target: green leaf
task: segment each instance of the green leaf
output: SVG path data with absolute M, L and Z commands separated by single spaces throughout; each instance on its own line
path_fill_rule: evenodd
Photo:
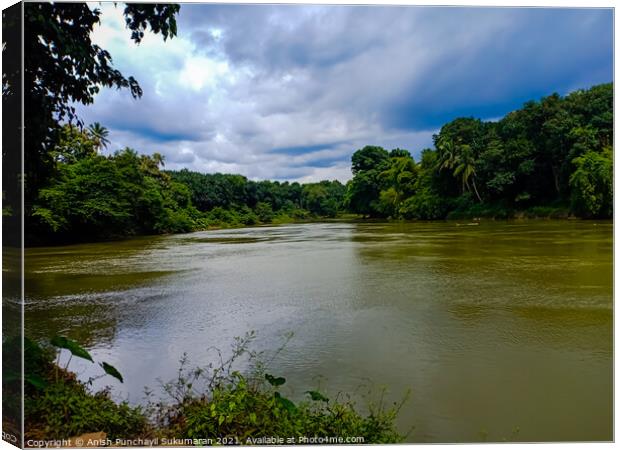
M 116 378 L 122 383 L 123 383 L 123 378 L 119 371 L 114 367 L 106 362 L 103 362 L 99 364 L 109 376 L 110 375 Z
M 269 374 L 265 374 L 265 379 L 273 386 L 277 387 L 283 385 L 286 381 L 286 379 L 282 377 L 275 377 Z
M 306 391 L 306 393 L 310 395 L 311 399 L 314 401 L 318 401 L 329 402 L 329 399 L 317 391 Z
M 70 351 L 74 356 L 89 360 L 89 361 L 94 362 L 90 354 L 76 342 L 67 338 L 63 336 L 57 336 L 52 338 L 50 342 L 53 346 L 66 349 Z
M 279 404 L 290 413 L 293 413 L 297 411 L 297 409 L 294 403 L 288 399 L 284 397 L 282 397 L 280 393 L 275 391 L 274 396 Z
M 40 376 L 35 374 L 30 374 L 32 375 L 27 375 L 25 378 L 26 381 L 33 386 L 38 389 L 44 389 L 47 385 L 47 381 Z

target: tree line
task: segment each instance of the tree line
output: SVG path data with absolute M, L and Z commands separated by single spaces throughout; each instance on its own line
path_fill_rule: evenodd
M 205 174 L 187 170 L 173 171 L 164 170 L 164 158 L 161 154 L 141 155 L 128 147 L 105 157 L 100 151 L 108 145 L 107 130 L 97 123 L 83 129 L 67 124 L 61 130 L 58 144 L 49 155 L 54 165 L 48 182 L 39 190 L 31 211 L 31 238 L 40 243 L 84 241 L 143 234 L 177 233 L 210 228 L 287 222 L 336 217 L 346 212 L 372 218 L 431 220 L 464 217 L 512 217 L 521 213 L 534 216 L 573 215 L 585 218 L 609 218 L 612 214 L 613 159 L 611 146 L 613 129 L 612 84 L 606 84 L 574 92 L 564 97 L 555 94 L 510 113 L 495 123 L 472 118 L 458 118 L 443 126 L 434 137 L 434 148 L 422 150 L 420 162 L 415 162 L 409 151 L 397 148 L 389 151 L 377 146 L 366 146 L 352 155 L 352 179 L 345 185 L 336 180 L 302 184 L 297 182 L 254 181 L 237 174 Z
M 183 169 L 179 171 L 166 172 L 176 181 L 185 184 L 190 188 L 192 204 L 202 212 L 226 210 L 232 214 L 239 213 L 251 219 L 242 221 L 245 225 L 260 222 L 267 223 L 272 222 L 274 218 L 285 216 L 300 219 L 311 217 L 335 217 L 342 212 L 346 186 L 336 180 L 302 184 L 297 182 L 261 181 L 248 180 L 245 176 L 232 174 L 204 174 Z
M 252 181 L 241 175 L 227 174 L 204 174 L 187 170 L 173 171 L 163 170 L 165 162 L 162 154 L 142 155 L 130 148 L 124 148 L 106 156 L 100 152 L 108 144 L 106 128 L 97 123 L 83 129 L 67 123 L 61 131 L 59 143 L 50 155 L 54 165 L 48 183 L 40 189 L 31 209 L 29 233 L 29 243 L 49 243 L 97 240 L 133 235 L 175 233 L 222 227 L 288 222 L 321 218 L 331 218 L 344 211 L 345 185 L 336 180 L 305 184 L 273 181 Z
M 389 152 L 380 147 L 368 146 L 356 152 L 352 158 L 353 179 L 347 184 L 346 205 L 350 211 L 372 217 L 411 219 L 439 219 L 476 216 L 511 217 L 523 213 L 531 215 L 572 215 L 584 218 L 611 218 L 613 205 L 613 84 L 597 85 L 588 90 L 577 90 L 564 97 L 554 94 L 537 101 L 527 102 L 521 109 L 511 112 L 498 121 L 483 121 L 473 118 L 458 118 L 444 125 L 433 138 L 435 148 L 422 150 L 420 160 L 417 164 L 406 150 L 397 149 Z

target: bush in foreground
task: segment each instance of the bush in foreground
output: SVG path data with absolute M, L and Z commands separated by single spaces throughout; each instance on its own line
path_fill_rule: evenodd
M 220 353 L 219 363 L 189 369 L 187 357 L 183 355 L 177 377 L 163 386 L 164 396 L 155 396 L 152 391 L 147 391 L 148 402 L 144 408 L 113 402 L 110 389 L 93 393 L 91 387 L 92 379 L 87 382 L 78 381 L 74 374 L 61 367 L 53 349 L 27 340 L 26 351 L 26 388 L 25 407 L 26 439 L 64 439 L 86 433 L 105 432 L 108 439 L 162 438 L 201 439 L 243 444 L 258 443 L 266 436 L 278 438 L 321 437 L 362 438 L 364 443 L 399 443 L 405 438 L 396 431 L 394 422 L 402 403 L 386 407 L 382 404 L 369 406 L 367 415 L 359 414 L 353 402 L 330 399 L 318 391 L 305 392 L 307 399 L 296 403 L 285 397 L 280 391 L 286 380 L 267 373 L 261 359 L 263 354 L 248 350 L 254 334 L 249 334 L 244 338 L 235 340 L 230 359 L 223 360 Z M 54 338 L 72 355 L 93 361 L 88 353 L 71 340 Z M 122 375 L 107 363 L 100 363 L 106 374 L 122 380 Z M 242 358 L 250 369 L 243 374 L 233 368 Z M 11 388 L 5 381 L 3 389 Z

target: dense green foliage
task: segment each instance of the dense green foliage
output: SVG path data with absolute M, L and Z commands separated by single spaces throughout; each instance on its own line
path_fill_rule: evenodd
M 184 438 L 233 437 L 237 439 L 227 443 L 251 444 L 248 439 L 267 436 L 280 437 L 362 437 L 365 443 L 392 443 L 402 441 L 403 437 L 395 430 L 394 421 L 403 403 L 387 407 L 381 402 L 368 404 L 369 413 L 366 417 L 357 412 L 353 402 L 330 399 L 318 391 L 308 391 L 304 400 L 295 403 L 281 393 L 286 381 L 284 377 L 274 376 L 266 372 L 263 360 L 265 355 L 251 351 L 249 345 L 256 334 L 250 333 L 243 338 L 236 339 L 229 359 L 215 365 L 189 369 L 186 355 L 182 359 L 177 378 L 164 385 L 169 401 L 162 400 L 150 404 L 157 423 L 156 428 Z M 244 374 L 234 370 L 235 361 L 247 357 L 251 369 Z
M 29 243 L 86 241 L 142 234 L 177 233 L 210 228 L 286 222 L 321 217 L 335 217 L 342 209 L 346 186 L 335 180 L 306 184 L 264 181 L 254 182 L 240 175 L 204 174 L 186 171 L 163 171 L 164 159 L 160 154 L 140 155 L 128 147 L 109 156 L 100 155 L 99 150 L 105 143 L 106 129 L 97 123 L 85 130 L 69 125 L 63 126 L 59 143 L 50 154 L 54 164 L 52 173 L 46 185 L 40 189 L 32 208 Z
M 458 118 L 443 126 L 434 139 L 434 149 L 423 150 L 420 162 L 416 164 L 407 152 L 397 149 L 389 153 L 380 147 L 368 146 L 356 152 L 352 159 L 353 178 L 347 186 L 347 204 L 351 211 L 369 216 L 414 219 L 439 219 L 462 216 L 485 216 L 507 217 L 521 210 L 528 214 L 551 213 L 563 210 L 585 218 L 609 218 L 612 214 L 612 197 L 613 160 L 612 153 L 613 121 L 613 84 L 604 84 L 585 90 L 578 90 L 564 97 L 554 94 L 539 101 L 527 102 L 522 109 L 510 113 L 497 122 L 485 122 L 472 118 Z
M 374 410 L 366 417 L 359 414 L 352 403 L 331 402 L 319 392 L 313 391 L 307 395 L 309 400 L 295 403 L 284 397 L 267 383 L 254 381 L 235 372 L 230 382 L 216 386 L 208 396 L 190 399 L 173 407 L 174 412 L 167 411 L 167 428 L 177 436 L 199 439 L 206 437 L 235 437 L 230 442 L 242 444 L 252 443 L 251 439 L 266 436 L 289 438 L 307 437 L 336 438 L 362 437 L 365 443 L 393 443 L 402 441 L 402 437 L 395 430 L 393 424 L 398 409 Z
M 588 217 L 611 217 L 613 202 L 613 156 L 610 148 L 606 148 L 600 153 L 590 150 L 573 160 L 576 167 L 569 180 L 572 191 L 571 196 L 572 206 L 576 213 Z
M 174 172 L 168 172 L 174 180 L 187 185 L 190 189 L 192 202 L 200 211 L 207 212 L 219 208 L 230 211 L 248 214 L 248 210 L 253 210 L 260 222 L 268 223 L 278 216 L 286 216 L 294 218 L 319 217 L 335 217 L 342 209 L 345 191 L 345 186 L 337 181 L 322 181 L 318 183 L 310 183 L 302 185 L 296 182 L 261 181 L 257 182 L 249 180 L 245 176 L 224 174 L 203 174 L 184 170 Z
M 163 162 L 161 155 L 145 156 L 127 148 L 108 156 L 99 155 L 96 150 L 98 138 L 70 126 L 65 126 L 60 144 L 52 154 L 55 158 L 55 167 L 51 182 L 41 189 L 32 210 L 32 232 L 40 241 L 74 241 L 114 237 L 135 234 L 145 234 L 188 231 L 195 228 L 195 220 L 199 214 L 191 205 L 189 189 L 184 185 L 173 181 L 170 176 L 158 169 Z
M 348 401 L 333 401 L 318 391 L 307 391 L 307 400 L 295 403 L 279 393 L 286 380 L 266 373 L 257 353 L 249 351 L 248 345 L 255 335 L 250 333 L 245 338 L 236 340 L 231 358 L 216 365 L 188 369 L 186 356 L 182 358 L 177 378 L 163 385 L 163 398 L 149 400 L 146 407 L 133 407 L 124 402 L 118 404 L 112 400 L 110 389 L 92 393 L 89 382 L 80 382 L 74 374 L 61 367 L 53 349 L 48 346 L 42 346 L 28 339 L 25 339 L 26 377 L 37 382 L 26 382 L 25 413 L 27 439 L 64 439 L 87 433 L 103 431 L 108 439 L 159 438 L 212 439 L 214 443 L 229 443 L 249 444 L 248 439 L 260 439 L 265 436 L 286 438 L 303 436 L 312 437 L 362 438 L 364 443 L 399 443 L 403 437 L 395 430 L 394 421 L 402 404 L 387 408 L 382 403 L 369 405 L 369 413 L 365 416 L 357 412 L 353 403 Z M 76 343 L 66 338 L 55 338 L 62 348 L 69 349 L 73 355 L 91 360 L 90 355 Z M 241 357 L 248 356 L 252 369 L 245 375 L 233 369 L 235 362 Z M 15 399 L 19 398 L 19 381 L 4 376 L 3 389 L 15 390 Z M 4 350 L 9 352 L 19 341 L 5 341 Z M 5 397 L 3 407 L 13 408 L 17 406 L 6 403 L 10 397 Z M 114 368 L 113 376 L 123 379 Z
M 112 400 L 109 390 L 91 393 L 88 384 L 77 380 L 76 375 L 60 366 L 53 347 L 48 345 L 43 346 L 25 337 L 24 342 L 24 415 L 26 423 L 26 437 L 30 439 L 62 439 L 92 431 L 103 431 L 112 438 L 142 435 L 147 430 L 148 422 L 141 408 L 130 407 L 126 402 L 117 403 Z M 21 394 L 21 368 L 3 367 L 3 391 L 7 393 L 3 398 L 3 407 L 7 413 L 19 414 Z M 69 350 L 73 356 L 91 359 L 87 352 L 74 342 L 64 338 L 57 338 L 61 343 L 61 347 Z M 17 353 L 21 345 L 21 339 L 13 338 L 3 342 L 3 351 Z

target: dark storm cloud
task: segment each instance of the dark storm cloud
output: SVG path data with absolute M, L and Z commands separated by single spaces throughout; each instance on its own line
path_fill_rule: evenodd
M 611 81 L 613 73 L 613 14 L 611 9 L 505 8 L 267 5 L 215 5 L 183 4 L 178 20 L 179 37 L 164 44 L 148 44 L 137 52 L 114 43 L 112 51 L 124 72 L 135 74 L 145 89 L 144 98 L 136 102 L 121 93 L 105 91 L 86 115 L 107 125 L 127 142 L 150 143 L 163 151 L 174 165 L 209 171 L 236 171 L 255 178 L 280 178 L 318 179 L 324 177 L 347 178 L 350 153 L 366 144 L 408 148 L 416 157 L 423 147 L 431 145 L 431 134 L 444 123 L 458 116 L 499 117 L 530 99 Z

